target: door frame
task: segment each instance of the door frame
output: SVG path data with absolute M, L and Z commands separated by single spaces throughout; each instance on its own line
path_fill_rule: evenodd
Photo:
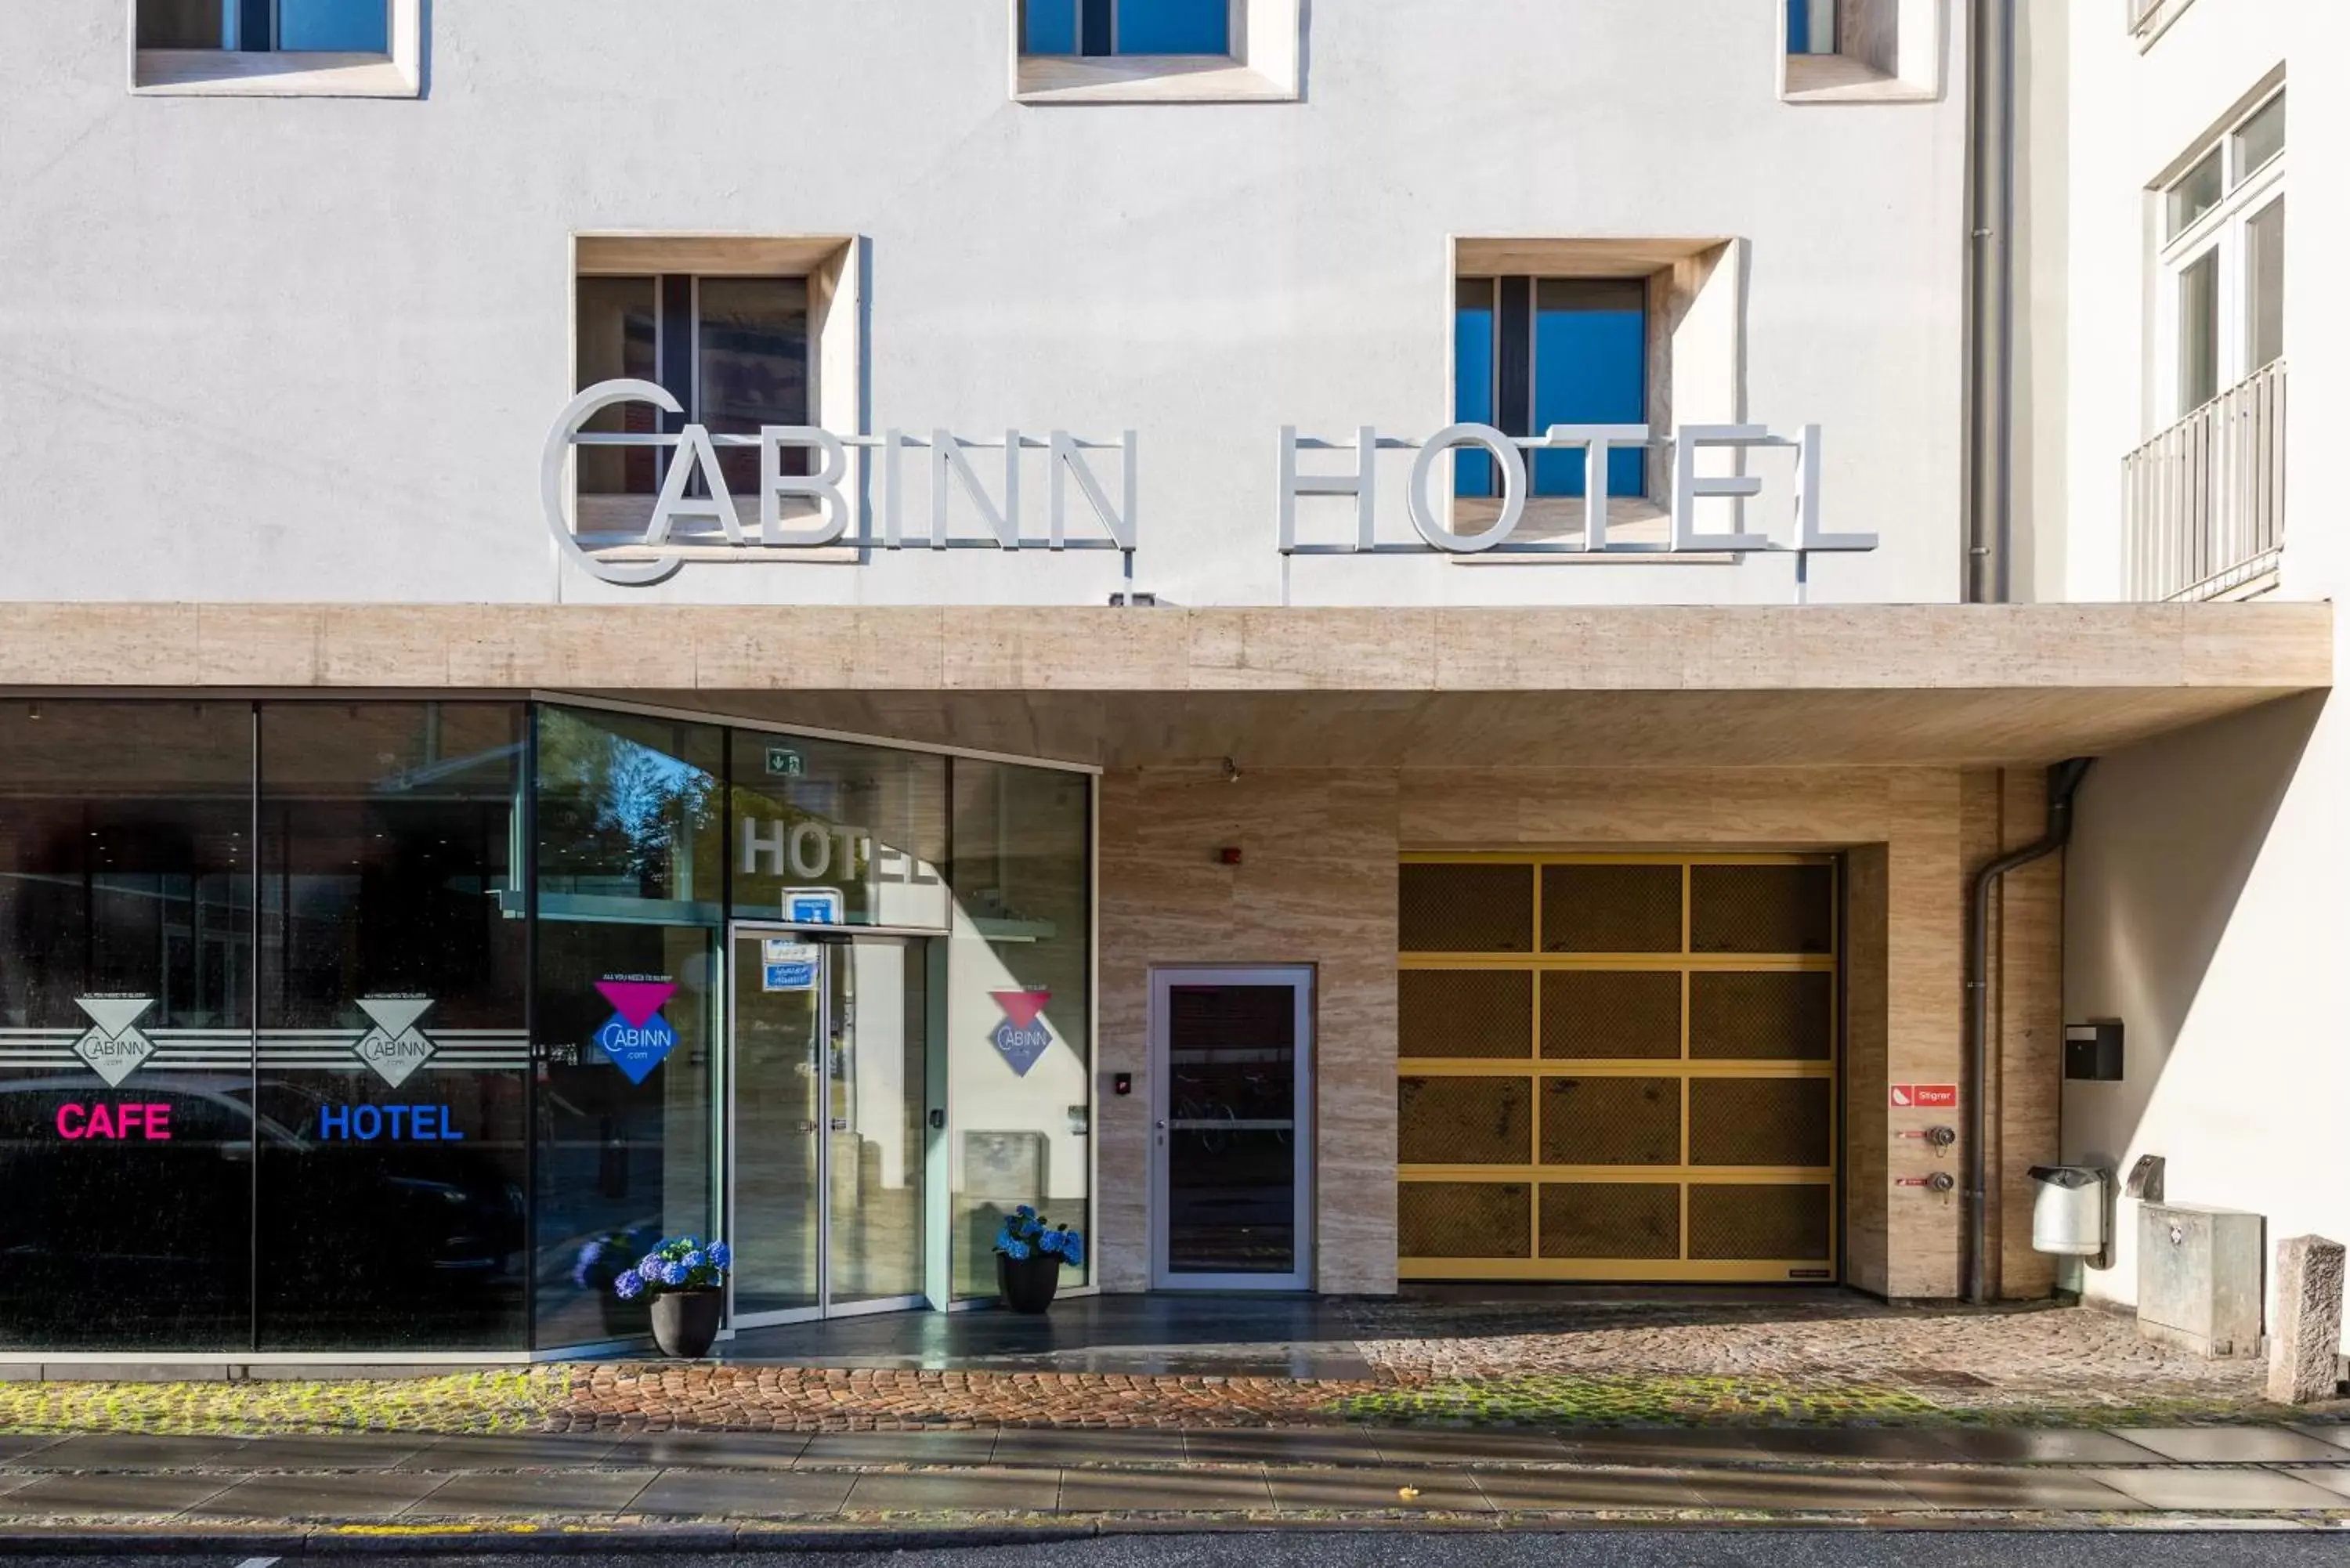
M 820 956 L 816 1000 L 816 1037 L 821 1053 L 816 1129 L 816 1303 L 813 1306 L 741 1314 L 734 1312 L 733 1279 L 728 1280 L 725 1323 L 729 1331 L 920 1308 L 931 1304 L 926 1293 L 835 1304 L 832 1300 L 831 1139 L 834 1130 L 829 1092 L 830 1054 L 834 1035 L 833 969 L 843 952 L 863 940 L 901 948 L 933 940 L 934 933 L 913 933 L 745 919 L 729 922 L 721 974 L 726 999 L 723 1049 L 721 1054 L 723 1156 L 718 1210 L 721 1236 L 732 1229 L 739 1212 L 736 1199 L 737 1152 L 740 1147 L 735 1042 L 738 990 L 733 968 L 740 943 L 780 937 L 816 946 Z M 927 1068 L 935 1037 L 926 1015 L 925 1082 L 907 1085 L 907 1092 L 928 1101 Z M 923 1211 L 928 1221 L 932 1165 L 926 1139 L 923 1148 Z
M 1270 963 L 1256 965 L 1154 965 L 1149 972 L 1149 1070 L 1150 1119 L 1149 1275 L 1153 1290 L 1296 1292 L 1312 1290 L 1315 1269 L 1315 1105 L 1316 1101 L 1315 972 L 1312 965 Z M 1166 1136 L 1172 1076 L 1169 1063 L 1170 992 L 1176 985 L 1287 986 L 1293 992 L 1296 1033 L 1293 1148 L 1293 1200 L 1295 1204 L 1295 1267 L 1287 1274 L 1175 1273 L 1169 1268 L 1169 1147 Z

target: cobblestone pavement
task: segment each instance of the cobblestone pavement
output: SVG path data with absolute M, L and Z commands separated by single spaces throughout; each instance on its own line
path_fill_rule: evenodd
M 1688 1306 L 1407 1302 L 1356 1303 L 1359 1351 L 1376 1375 L 1367 1382 L 1244 1376 L 827 1369 L 771 1366 L 615 1364 L 579 1368 L 556 1428 L 624 1430 L 696 1427 L 808 1431 L 937 1426 L 1201 1427 L 1305 1425 L 1366 1418 L 1579 1423 L 2063 1421 L 2130 1411 L 2146 1419 L 2206 1420 L 2264 1416 L 2258 1362 L 2205 1360 L 2144 1341 L 2127 1318 L 2081 1308 L 1977 1311 L 1861 1303 Z
M 549 1426 L 556 1430 L 660 1430 L 689 1428 L 790 1431 L 888 1430 L 914 1427 L 1231 1427 L 1326 1423 L 1337 1418 L 1341 1401 L 1379 1393 L 1381 1384 L 1260 1377 L 1161 1376 L 1087 1373 L 1005 1374 L 901 1370 L 869 1371 L 666 1364 L 618 1364 L 582 1368 L 567 1409 Z
M 1386 1381 L 1585 1375 L 1714 1378 L 1766 1377 L 1799 1386 L 1845 1385 L 1910 1391 L 1941 1406 L 2010 1404 L 2022 1397 L 2095 1405 L 2152 1399 L 2249 1401 L 2258 1399 L 2265 1365 L 2254 1360 L 2209 1360 L 2146 1340 L 2127 1316 L 2081 1307 L 2024 1307 L 1982 1311 L 1942 1306 L 1907 1307 L 1857 1299 L 1783 1308 L 1748 1304 L 1690 1305 L 1577 1303 L 1566 1312 L 1531 1302 L 1480 1304 L 1414 1300 L 1356 1304 L 1359 1351 Z

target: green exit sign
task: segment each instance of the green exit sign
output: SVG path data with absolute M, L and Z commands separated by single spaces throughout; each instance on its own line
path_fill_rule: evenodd
M 806 768 L 805 760 L 801 753 L 788 746 L 771 746 L 765 751 L 765 772 L 769 777 L 805 777 Z

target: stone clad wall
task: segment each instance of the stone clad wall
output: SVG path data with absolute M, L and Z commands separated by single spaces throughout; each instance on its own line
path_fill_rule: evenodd
M 1317 969 L 1317 1287 L 1326 1293 L 1383 1293 L 1395 1288 L 1395 882 L 1398 854 L 1408 850 L 1647 848 L 1850 850 L 1854 909 L 1882 909 L 1882 923 L 1847 940 L 1844 1259 L 1849 1282 L 1890 1297 L 1950 1297 L 1960 1290 L 1964 1201 L 1892 1183 L 1942 1168 L 1963 1178 L 1963 1145 L 1944 1154 L 1893 1132 L 1944 1122 L 1965 1131 L 1965 1112 L 1887 1113 L 1889 1082 L 1962 1082 L 1962 971 L 1966 880 L 1975 863 L 1960 804 L 1970 782 L 2002 798 L 2001 775 L 1925 768 L 1866 770 L 1470 769 L 1245 771 L 1238 784 L 1202 769 L 1110 773 L 1102 792 L 1099 1235 L 1107 1289 L 1142 1290 L 1148 1274 L 1148 981 L 1155 964 L 1309 963 Z M 2042 1030 L 2054 1005 L 2054 925 L 2030 888 L 2033 914 L 2000 948 L 2016 997 L 1996 1010 L 2007 1069 L 1997 1089 L 2012 1134 L 1994 1152 L 1996 1171 L 2042 1158 L 2058 1091 Z M 2012 1291 L 2046 1288 L 2028 1260 L 2029 1210 L 2010 1182 L 2005 1253 Z M 2018 787 L 2009 838 L 2036 831 Z M 1130 1098 L 1107 1095 L 1108 1074 L 1136 1075 Z M 1224 846 L 1243 849 L 1240 867 L 1217 863 Z

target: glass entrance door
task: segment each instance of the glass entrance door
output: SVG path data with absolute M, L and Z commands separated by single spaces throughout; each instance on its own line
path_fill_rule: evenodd
M 923 1304 L 928 984 L 926 943 L 919 940 L 877 937 L 840 940 L 773 928 L 737 927 L 731 943 L 731 1193 L 727 1224 L 734 1255 L 733 1320 L 736 1327 Z
M 1154 1284 L 1165 1289 L 1309 1289 L 1312 1278 L 1310 1173 L 1312 1169 L 1311 971 L 1303 968 L 1156 971 L 1152 982 Z

